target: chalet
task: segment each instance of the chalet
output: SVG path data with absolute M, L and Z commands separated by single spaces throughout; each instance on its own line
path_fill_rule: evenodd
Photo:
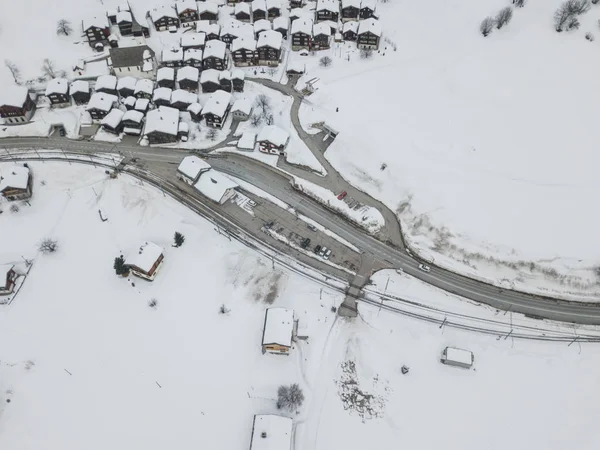
M 320 23 L 323 23 L 330 27 L 331 33 L 331 35 L 335 35 L 338 31 L 338 22 L 330 21 L 324 21 Z
M 331 34 L 331 29 L 329 25 L 325 22 L 322 22 L 314 24 L 313 29 L 313 44 L 312 48 L 320 50 L 330 48 Z
M 133 17 L 132 32 L 133 36 L 138 37 L 146 37 L 146 38 L 150 36 L 150 30 L 147 21 L 143 18 L 144 22 L 142 23 L 136 21 L 135 17 Z
M 271 20 L 277 17 L 281 17 L 281 5 L 280 0 L 266 0 L 267 16 Z
M 255 415 L 253 422 L 250 450 L 258 450 L 275 449 L 290 450 L 292 447 L 293 433 L 293 420 L 287 417 L 276 415 L 266 414 L 268 415 Z
M 171 97 L 171 107 L 177 109 L 181 111 L 186 111 L 189 106 L 193 103 L 198 102 L 198 98 L 197 94 L 192 93 L 188 91 L 181 89 L 177 89 L 172 92 Z
M 123 131 L 123 127 L 122 120 L 125 113 L 117 108 L 113 108 L 102 120 L 101 123 L 102 129 L 110 133 L 118 135 Z
M 250 66 L 256 64 L 256 41 L 252 38 L 242 37 L 234 40 L 231 45 L 231 56 L 235 66 Z
M 210 1 L 201 1 L 197 3 L 199 20 L 205 20 L 217 22 L 218 18 L 218 11 L 219 7 L 217 4 Z
M 147 113 L 143 134 L 148 140 L 149 145 L 158 144 L 162 144 L 173 143 L 177 141 L 177 137 L 179 122 L 179 112 L 177 109 L 165 106 L 161 106 Z
M 203 69 L 211 69 L 224 70 L 226 67 L 226 45 L 224 42 L 217 40 L 207 41 L 204 51 L 203 58 Z
M 305 65 L 298 61 L 292 61 L 287 64 L 286 69 L 286 73 L 289 81 L 295 83 L 305 72 Z
M 177 170 L 177 177 L 181 180 L 190 185 L 193 185 L 198 179 L 201 174 L 211 169 L 211 166 L 204 160 L 196 156 L 186 156 L 181 162 Z
M 172 90 L 166 87 L 161 87 L 154 90 L 152 102 L 157 106 L 168 106 L 171 104 L 171 100 Z
M 129 36 L 133 34 L 132 29 L 133 23 L 133 19 L 132 15 L 130 11 L 123 11 L 125 10 L 117 12 L 117 18 L 116 18 L 120 33 L 123 36 Z
M 178 69 L 177 74 L 177 81 L 180 89 L 184 89 L 190 91 L 197 91 L 199 84 L 199 71 L 197 68 L 188 66 Z
M 146 98 L 137 98 L 134 107 L 135 112 L 136 110 L 145 114 L 149 109 L 150 104 L 150 100 Z
M 129 110 L 123 115 L 121 124 L 122 124 L 124 133 L 130 135 L 140 135 L 142 131 L 144 115 L 141 111 Z
M 318 22 L 329 20 L 337 22 L 339 18 L 339 0 L 317 0 L 315 15 L 315 21 Z
M 14 269 L 14 265 L 10 264 L 6 264 L 4 265 L 0 265 L 0 296 L 4 295 L 8 295 L 12 293 L 14 289 L 18 275 Z
M 163 49 L 161 55 L 162 65 L 168 67 L 181 67 L 183 64 L 183 49 L 180 47 L 174 47 L 169 49 Z
M 181 121 L 179 122 L 178 131 L 178 137 L 181 141 L 185 142 L 188 140 L 189 132 L 189 124 L 186 122 Z
M 246 151 L 253 151 L 256 143 L 256 133 L 252 131 L 244 131 L 238 141 L 237 146 L 238 149 Z
M 208 126 L 215 128 L 222 128 L 226 120 L 231 108 L 231 99 L 232 97 L 230 93 L 219 90 L 214 92 L 208 100 L 203 108 L 202 114 Z
M 301 9 L 304 5 L 304 1 L 302 0 L 289 0 L 289 4 L 290 8 L 295 9 Z
M 125 98 L 133 95 L 135 91 L 135 87 L 137 82 L 136 78 L 129 76 L 118 79 L 117 86 L 117 92 L 121 98 Z
M 199 123 L 202 119 L 202 107 L 200 103 L 196 102 L 197 103 L 192 103 L 187 109 L 193 122 Z
M 202 93 L 212 93 L 220 89 L 219 71 L 215 69 L 208 69 L 201 72 L 200 79 L 200 83 L 202 87 Z
M 139 277 L 150 281 L 154 280 L 164 260 L 164 250 L 159 246 L 151 242 L 144 242 L 137 251 L 127 256 L 126 260 L 126 264 L 133 274 Z
M 343 24 L 342 35 L 344 40 L 351 41 L 355 41 L 357 38 L 359 23 L 358 21 L 348 21 Z
M 253 21 L 256 22 L 257 20 L 266 19 L 268 18 L 267 8 L 265 0 L 253 0 L 251 3 L 252 15 Z
M 244 90 L 245 78 L 245 74 L 243 70 L 239 69 L 235 69 L 231 71 L 232 75 L 232 85 L 233 91 L 238 92 L 243 92 Z
M 0 177 L 0 194 L 8 201 L 28 200 L 32 195 L 32 176 L 29 167 L 25 165 L 14 165 L 3 171 Z
M 235 188 L 239 187 L 235 182 L 221 173 L 211 168 L 211 169 L 200 174 L 197 182 L 195 183 L 194 188 L 209 199 L 218 204 L 223 204 L 228 200 L 235 196 Z
M 292 22 L 298 18 L 307 16 L 307 13 L 303 10 L 300 8 L 292 8 L 289 14 L 289 18 Z
M 292 22 L 291 28 L 292 44 L 292 50 L 296 51 L 303 49 L 309 49 L 311 45 L 312 39 L 312 34 L 313 22 L 310 18 L 300 17 Z
M 279 355 L 289 355 L 291 349 L 294 329 L 294 310 L 277 307 L 275 308 L 267 308 L 265 315 L 265 319 L 262 340 L 262 350 L 263 354 L 267 352 Z
M 251 13 L 250 4 L 245 2 L 241 2 L 236 4 L 234 10 L 234 17 L 238 20 L 244 22 L 250 22 L 251 18 Z
M 258 62 L 260 65 L 275 66 L 279 65 L 281 54 L 282 36 L 279 32 L 271 30 L 260 33 L 257 44 L 257 50 Z
M 212 23 L 208 20 L 200 20 L 194 24 L 196 32 L 205 34 L 205 40 L 207 41 L 220 39 L 220 34 L 221 30 L 220 25 L 216 23 Z
M 121 100 L 121 103 L 125 106 L 127 110 L 132 110 L 136 107 L 135 106 L 137 99 L 132 95 L 127 97 L 126 98 Z
M 66 106 L 70 105 L 69 88 L 68 81 L 64 78 L 54 78 L 48 82 L 45 92 L 46 97 L 49 99 L 52 106 Z
M 246 23 L 233 19 L 227 22 L 223 27 L 221 31 L 221 40 L 227 44 L 231 44 L 234 39 L 245 36 L 252 36 L 254 28 L 251 24 Z
M 27 88 L 19 86 L 12 86 L 7 90 L 3 90 L 0 94 L 0 118 L 3 118 L 5 124 L 20 124 L 29 122 L 34 113 L 36 106 L 30 96 Z
M 175 86 L 175 70 L 170 67 L 163 67 L 158 69 L 156 78 L 158 87 L 165 87 L 173 89 Z
M 235 101 L 231 109 L 231 113 L 234 120 L 245 121 L 249 119 L 251 115 L 252 111 L 252 105 L 250 101 L 246 98 L 242 98 Z
M 354 21 L 358 20 L 360 11 L 361 0 L 341 0 L 341 17 L 343 22 Z
M 70 94 L 75 104 L 80 105 L 84 104 L 88 102 L 91 96 L 90 86 L 88 81 L 82 80 L 76 80 L 71 83 L 70 90 Z
M 184 65 L 193 67 L 201 70 L 203 63 L 203 50 L 199 49 L 189 49 L 184 51 Z
M 139 99 L 141 98 L 150 99 L 152 98 L 154 88 L 152 80 L 146 79 L 141 79 L 136 82 L 134 93 L 134 96 Z
M 357 35 L 357 46 L 361 49 L 378 49 L 380 41 L 382 30 L 380 22 L 373 18 L 368 18 L 370 19 L 360 20 Z
M 192 49 L 203 49 L 205 45 L 206 37 L 206 33 L 202 32 L 187 32 L 182 35 L 180 41 L 181 48 L 185 50 Z
M 359 18 L 362 20 L 372 18 L 375 16 L 376 4 L 376 0 L 362 0 L 360 9 L 359 14 Z
M 199 20 L 198 9 L 195 0 L 181 0 L 175 3 L 175 7 L 178 17 L 179 21 L 183 27 L 187 27 L 191 26 L 193 22 Z
M 97 78 L 95 85 L 95 92 L 105 93 L 117 96 L 117 78 L 112 75 L 102 75 Z
M 447 347 L 443 350 L 440 362 L 441 361 L 444 364 L 469 369 L 471 368 L 474 362 L 474 354 L 470 351 L 452 347 Z
M 149 12 L 150 18 L 154 25 L 157 31 L 166 31 L 170 29 L 179 27 L 179 19 L 176 10 L 171 6 L 166 5 L 162 5 L 154 9 Z
M 285 17 L 278 17 L 273 20 L 273 30 L 278 32 L 282 35 L 283 39 L 287 39 L 287 37 L 289 26 L 289 22 L 287 18 Z
M 117 48 L 119 45 L 117 36 L 113 34 L 110 34 L 108 38 L 108 42 L 109 42 L 111 48 Z
M 95 92 L 91 97 L 86 109 L 86 110 L 94 121 L 98 121 L 102 120 L 117 103 L 118 99 L 117 95 L 108 94 L 104 92 Z
M 86 37 L 90 46 L 95 47 L 98 43 L 102 44 L 106 42 L 108 37 L 110 34 L 109 24 L 106 17 L 94 17 L 82 21 L 82 32 Z
M 266 125 L 259 133 L 257 139 L 259 146 L 259 150 L 264 153 L 282 155 L 289 140 L 289 134 L 285 130 L 273 125 Z
M 108 10 L 107 11 L 107 17 L 110 23 L 110 25 L 117 25 L 116 18 L 118 11 L 117 9 L 110 9 Z
M 225 71 L 221 71 L 219 74 L 219 79 L 220 89 L 227 92 L 232 92 L 232 76 L 230 71 L 226 70 Z
M 131 76 L 139 78 L 154 78 L 157 66 L 155 54 L 153 50 L 147 45 L 139 45 L 135 46 L 115 48 L 111 48 L 109 52 L 108 64 L 111 72 L 118 77 Z
M 273 30 L 272 29 L 272 25 L 270 21 L 266 19 L 260 19 L 255 21 L 253 25 L 254 29 L 254 35 L 257 40 L 259 36 L 262 32 Z

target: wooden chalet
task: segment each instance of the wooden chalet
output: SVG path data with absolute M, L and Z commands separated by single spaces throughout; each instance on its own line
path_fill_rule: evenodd
M 272 20 L 273 19 L 281 16 L 281 10 L 282 6 L 281 5 L 280 0 L 266 0 L 267 16 L 267 18 Z
M 45 92 L 46 97 L 48 98 L 52 106 L 66 106 L 70 105 L 69 86 L 68 81 L 64 78 L 54 78 L 48 82 Z
M 199 72 L 198 68 L 190 66 L 186 66 L 181 68 L 177 72 L 177 81 L 180 89 L 184 89 L 188 91 L 197 91 L 199 86 Z
M 95 47 L 97 43 L 104 44 L 107 40 L 110 34 L 109 23 L 106 17 L 94 17 L 82 21 L 82 32 L 86 37 L 90 46 Z
M 220 39 L 221 28 L 218 23 L 214 23 L 208 20 L 201 20 L 196 22 L 195 22 L 194 26 L 197 33 L 204 33 L 205 37 L 205 41 L 216 40 Z
M 116 96 L 117 94 L 117 78 L 113 75 L 101 75 L 96 79 L 95 88 L 96 92 L 104 93 Z
M 135 106 L 137 99 L 132 95 L 125 98 L 126 99 L 121 99 L 121 103 L 125 106 L 127 110 L 132 110 L 136 107 Z
M 202 119 L 202 107 L 200 103 L 196 102 L 191 104 L 190 104 L 187 109 L 190 115 L 192 121 L 197 123 L 201 121 Z
M 187 27 L 192 26 L 193 22 L 199 20 L 198 9 L 195 0 L 181 0 L 175 3 L 175 7 L 178 17 L 180 23 L 183 27 Z
M 221 90 L 214 92 L 208 100 L 203 108 L 202 113 L 207 125 L 214 128 L 222 128 L 226 120 L 231 108 L 231 94 Z
M 382 30 L 380 22 L 374 18 L 370 18 L 365 20 L 360 21 L 357 34 L 357 47 L 363 49 L 371 49 L 375 50 L 379 48 L 379 46 Z
M 142 112 L 133 110 L 128 110 L 124 115 L 122 119 L 123 133 L 130 135 L 140 135 L 142 131 L 143 127 L 144 114 Z
M 206 20 L 214 22 L 218 21 L 218 11 L 219 7 L 217 4 L 210 1 L 201 1 L 197 2 L 198 14 L 199 20 Z
M 317 50 L 321 50 L 330 48 L 331 34 L 331 29 L 329 25 L 325 22 L 322 22 L 314 24 L 313 29 L 312 48 Z
M 259 145 L 259 150 L 265 153 L 282 155 L 289 141 L 289 133 L 279 127 L 272 125 L 267 125 L 258 133 L 257 142 Z
M 202 87 L 202 93 L 212 93 L 220 89 L 219 71 L 215 69 L 208 69 L 201 72 L 200 78 L 200 84 Z
M 193 49 L 204 49 L 205 44 L 206 40 L 206 32 L 190 32 L 188 31 L 182 35 L 180 41 L 180 45 L 184 50 Z
M 172 92 L 171 97 L 171 107 L 179 110 L 180 111 L 186 111 L 189 106 L 193 103 L 198 102 L 198 98 L 197 94 L 181 89 L 177 89 Z
M 376 0 L 362 0 L 359 13 L 359 17 L 362 21 L 363 20 L 376 17 L 375 16 L 376 4 Z
M 164 260 L 164 250 L 159 246 L 151 242 L 144 242 L 139 248 L 139 249 L 126 257 L 126 264 L 135 276 L 151 281 L 154 280 Z
M 339 0 L 317 0 L 315 15 L 315 21 L 319 22 L 328 20 L 336 22 L 339 20 L 339 8 L 340 10 Z
M 226 70 L 219 72 L 219 79 L 220 89 L 227 92 L 232 92 L 232 76 L 230 71 Z
M 153 95 L 154 86 L 152 80 L 146 79 L 141 79 L 136 82 L 134 92 L 134 96 L 138 99 L 151 99 Z
M 131 36 L 133 33 L 132 29 L 133 25 L 133 17 L 130 11 L 122 10 L 117 13 L 117 24 L 119 28 L 120 34 L 123 36 Z
M 184 51 L 184 66 L 189 66 L 194 67 L 198 69 L 202 69 L 203 63 L 203 51 L 200 49 L 189 49 Z
M 358 21 L 348 21 L 343 24 L 342 35 L 344 40 L 349 41 L 355 41 L 357 38 L 359 23 Z
M 231 56 L 235 66 L 249 66 L 256 65 L 256 41 L 252 38 L 242 37 L 234 40 L 231 45 Z
M 36 106 L 30 96 L 27 88 L 19 86 L 9 86 L 0 93 L 0 118 L 4 118 L 5 124 L 20 124 L 29 122 L 35 111 Z
M 160 87 L 154 90 L 153 95 L 152 102 L 157 106 L 170 106 L 171 102 L 172 89 L 165 87 Z
M 11 294 L 14 290 L 18 276 L 18 275 L 14 269 L 14 264 L 5 264 L 0 266 L 0 296 L 7 295 Z
M 121 98 L 126 98 L 134 95 L 137 79 L 131 76 L 127 76 L 118 79 L 117 86 L 117 92 Z
M 206 43 L 203 55 L 203 69 L 211 69 L 224 70 L 226 67 L 226 45 L 224 42 L 217 40 L 211 40 Z
M 251 2 L 252 16 L 254 22 L 263 19 L 267 19 L 268 15 L 267 8 L 265 0 L 254 0 Z
M 99 121 L 103 119 L 117 103 L 118 99 L 116 95 L 109 94 L 102 92 L 95 92 L 91 97 L 86 109 L 86 110 L 91 116 L 92 120 Z
M 359 19 L 361 0 L 341 0 L 341 18 L 343 22 L 351 21 L 355 21 Z
M 141 112 L 145 114 L 149 109 L 150 104 L 150 100 L 147 98 L 137 98 L 134 106 L 134 110 L 137 111 Z
M 158 144 L 164 144 L 177 142 L 177 138 L 179 123 L 179 111 L 174 108 L 163 106 L 161 106 L 156 109 L 149 111 L 146 117 L 143 134 L 147 138 L 149 145 Z
M 165 87 L 173 89 L 175 88 L 175 72 L 174 68 L 170 67 L 163 67 L 158 69 L 156 78 L 158 87 Z
M 123 130 L 123 125 L 122 120 L 125 113 L 117 108 L 113 108 L 101 121 L 101 125 L 103 130 L 112 134 L 119 135 Z
M 172 47 L 174 48 L 163 49 L 161 53 L 161 62 L 162 66 L 167 67 L 179 67 L 183 66 L 184 59 L 184 50 L 180 47 Z
M 233 91 L 238 92 L 243 92 L 244 90 L 245 78 L 245 74 L 243 70 L 239 69 L 235 69 L 231 71 L 232 75 L 232 87 Z
M 300 17 L 292 22 L 291 30 L 292 44 L 292 50 L 296 51 L 303 49 L 308 49 L 311 47 L 312 39 L 312 34 L 313 22 L 310 18 Z
M 275 66 L 279 65 L 281 56 L 282 36 L 278 31 L 269 30 L 261 33 L 258 39 L 256 50 L 259 65 Z
M 282 35 L 283 39 L 287 39 L 288 32 L 289 26 L 289 20 L 285 17 L 278 17 L 273 20 L 273 30 L 278 32 Z
M 179 28 L 179 18 L 176 11 L 172 6 L 168 5 L 163 5 L 154 9 L 149 12 L 150 18 L 154 25 L 157 31 L 166 31 L 170 29 L 174 29 Z
M 6 170 L 4 167 L 0 177 L 0 194 L 8 201 L 15 201 L 28 200 L 32 195 L 32 175 L 28 165 L 24 164 L 20 165 L 9 166 Z
M 251 13 L 250 4 L 245 2 L 240 3 L 236 3 L 234 10 L 234 17 L 238 20 L 244 22 L 251 22 Z
M 257 40 L 259 36 L 264 31 L 272 30 L 272 24 L 269 20 L 265 19 L 259 19 L 254 22 L 253 27 L 254 35 Z
M 88 81 L 84 80 L 77 80 L 72 82 L 69 91 L 72 98 L 76 105 L 81 105 L 86 104 L 90 100 L 91 94 L 90 86 Z

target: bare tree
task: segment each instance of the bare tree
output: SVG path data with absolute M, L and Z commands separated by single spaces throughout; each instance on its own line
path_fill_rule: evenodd
M 276 67 L 270 67 L 267 69 L 267 73 L 272 77 L 276 75 L 278 70 Z
M 15 203 L 13 203 L 10 208 L 10 211 L 13 213 L 18 213 L 20 210 L 19 206 Z
M 251 124 L 255 127 L 257 127 L 263 122 L 264 118 L 262 114 L 253 114 L 250 119 Z
M 274 118 L 272 114 L 269 113 L 265 115 L 265 123 L 268 125 L 273 125 L 274 123 Z
M 38 249 L 41 252 L 45 254 L 53 253 L 57 251 L 58 249 L 58 245 L 57 241 L 49 238 L 44 238 L 40 243 Z
M 563 5 L 569 14 L 570 15 L 580 15 L 585 13 L 589 11 L 591 7 L 589 0 L 567 0 Z
M 487 37 L 492 31 L 495 24 L 495 22 L 493 18 L 488 16 L 481 22 L 480 27 L 480 31 L 484 37 Z
M 565 6 L 565 3 L 556 10 L 554 14 L 554 18 L 555 30 L 558 32 L 562 32 L 564 27 L 571 16 L 569 12 Z
M 262 114 L 268 114 L 271 110 L 271 105 L 270 98 L 265 94 L 261 94 L 256 97 L 255 102 L 255 107 L 259 110 L 260 110 Z
M 513 0 L 513 2 L 512 2 L 515 6 L 516 7 L 521 8 L 525 6 L 526 2 L 526 0 Z M 597 1 L 599 0 L 595 0 Z
M 322 67 L 329 67 L 332 63 L 332 59 L 328 56 L 322 56 L 319 61 L 319 65 Z
M 11 61 L 7 59 L 7 60 L 4 61 L 5 65 L 11 73 L 12 76 L 16 84 L 20 84 L 21 82 L 21 72 L 19 68 Z
M 47 58 L 43 61 L 42 71 L 46 77 L 51 78 L 55 78 L 56 76 L 56 69 L 53 61 Z
M 361 59 L 369 59 L 371 58 L 373 54 L 373 50 L 371 49 L 364 48 L 360 50 L 360 55 Z
M 593 34 L 591 32 L 587 32 L 589 33 L 586 33 L 585 37 L 588 41 L 592 42 L 595 39 Z
M 57 23 L 57 35 L 61 35 L 68 36 L 73 32 L 70 22 L 64 19 L 60 19 Z
M 579 29 L 580 25 L 580 23 L 577 17 L 575 16 L 570 16 L 567 22 L 566 27 L 567 31 L 570 31 Z
M 217 139 L 217 135 L 218 135 L 217 129 L 213 128 L 211 128 L 207 131 L 206 135 L 207 139 L 211 140 L 209 141 L 214 141 Z
M 297 383 L 287 386 L 282 385 L 278 388 L 278 392 L 277 409 L 286 409 L 292 412 L 296 411 L 303 403 L 305 397 L 301 389 Z
M 501 29 L 503 26 L 508 24 L 512 18 L 513 12 L 512 8 L 510 7 L 505 7 L 498 12 L 495 19 L 497 29 Z

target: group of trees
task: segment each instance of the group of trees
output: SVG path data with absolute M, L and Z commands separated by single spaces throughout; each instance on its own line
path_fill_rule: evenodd
M 580 27 L 580 23 L 578 19 L 578 16 L 589 11 L 591 6 L 590 0 L 567 0 L 558 8 L 554 14 L 554 18 L 555 30 L 558 32 L 575 30 Z M 598 3 L 598 0 L 594 0 L 594 4 Z
M 254 105 L 254 112 L 250 120 L 253 126 L 258 126 L 264 122 L 268 125 L 272 125 L 274 122 L 274 118 L 272 112 L 272 108 L 270 99 L 266 94 L 261 94 L 256 97 Z
M 493 31 L 494 27 L 500 29 L 511 21 L 513 14 L 513 10 L 510 6 L 503 8 L 497 13 L 495 17 L 488 16 L 481 22 L 480 27 L 480 31 L 485 38 Z M 518 7 L 523 7 L 525 3 L 525 0 L 513 0 L 513 4 Z

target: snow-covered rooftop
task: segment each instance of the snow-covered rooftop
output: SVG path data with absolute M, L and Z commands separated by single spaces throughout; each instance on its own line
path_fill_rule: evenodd
M 202 84 L 208 82 L 212 82 L 218 84 L 219 84 L 219 76 L 220 74 L 218 70 L 214 69 L 208 69 L 202 71 L 200 77 L 200 83 Z
M 358 33 L 359 35 L 364 33 L 369 32 L 377 36 L 381 36 L 382 30 L 381 23 L 377 20 L 373 18 L 369 18 L 359 22 Z
M 173 18 L 179 18 L 174 8 L 170 5 L 161 5 L 149 11 L 150 16 L 152 21 L 155 22 L 159 20 L 164 17 Z
M 245 72 L 241 69 L 238 68 L 231 71 L 231 75 L 232 79 L 236 79 L 243 80 L 245 79 Z
M 312 31 L 313 23 L 312 19 L 305 17 L 299 17 L 292 22 L 291 30 L 291 34 L 302 33 L 312 35 Z
M 450 347 L 445 348 L 446 355 L 446 359 L 452 361 L 468 365 L 472 364 L 473 360 L 473 355 L 471 351 Z
M 289 21 L 287 17 L 280 16 L 273 19 L 273 29 L 275 30 L 284 29 L 282 30 L 287 30 L 289 26 Z
M 186 11 L 187 10 L 197 10 L 197 8 L 195 0 L 179 0 L 179 1 L 175 3 L 175 6 L 178 14 L 180 14 Z
M 210 169 L 200 175 L 199 179 L 194 186 L 197 190 L 210 199 L 216 202 L 220 202 L 223 197 L 229 189 L 236 188 L 238 185 L 225 175 L 212 169 Z
M 14 267 L 14 264 L 4 264 L 0 265 L 0 283 L 4 284 L 9 275 L 9 274 Z
M 126 77 L 119 78 L 117 84 L 117 90 L 119 91 L 122 89 L 130 89 L 131 91 L 135 90 L 137 81 L 139 81 L 137 79 L 131 76 L 124 76 Z
M 361 6 L 360 4 L 361 9 L 364 8 L 369 8 L 374 11 L 376 8 L 376 0 L 361 0 Z
M 97 92 L 92 95 L 88 104 L 86 110 L 96 109 L 108 112 L 113 106 L 117 102 L 118 98 L 116 95 L 104 93 L 105 92 Z
M 243 13 L 251 14 L 250 13 L 250 4 L 245 2 L 239 2 L 241 3 L 236 3 L 234 10 L 234 14 Z
M 328 23 L 324 22 L 320 22 L 313 25 L 313 36 L 323 35 L 330 36 L 331 36 L 331 29 Z
M 184 61 L 187 61 L 193 59 L 198 61 L 202 61 L 203 57 L 203 51 L 200 49 L 191 48 L 184 51 Z
M 248 23 L 239 21 L 235 19 L 229 19 L 223 26 L 221 32 L 221 36 L 230 35 L 237 37 L 246 36 L 253 36 L 254 29 L 252 25 Z
M 223 59 L 225 58 L 226 48 L 226 44 L 219 40 L 211 40 L 206 43 L 204 51 L 203 58 L 206 59 L 212 57 Z
M 131 22 L 133 21 L 131 12 L 127 11 L 119 11 L 116 18 L 117 24 L 121 23 L 122 22 Z
M 134 108 L 139 111 L 145 111 L 147 110 L 149 106 L 150 100 L 146 98 L 140 98 L 136 100 Z
M 291 18 L 295 17 L 297 17 L 295 18 L 304 16 L 308 17 L 308 14 L 304 9 L 300 8 L 292 8 L 289 15 Z
M 126 257 L 126 264 L 136 267 L 147 273 L 151 272 L 152 267 L 163 253 L 163 248 L 151 242 L 145 242 L 134 252 Z
M 178 131 L 178 135 L 179 133 L 183 133 L 187 134 L 189 131 L 189 125 L 187 122 L 181 121 L 179 122 Z
M 158 79 L 156 80 L 175 80 L 175 72 L 174 68 L 168 67 L 163 67 L 159 69 L 158 69 L 156 78 Z
M 207 35 L 214 34 L 219 35 L 220 33 L 220 25 L 211 23 L 209 20 L 201 20 L 195 22 L 195 27 L 197 32 L 202 32 L 206 34 Z
M 206 103 L 203 108 L 203 114 L 213 114 L 217 116 L 221 117 L 225 114 L 226 110 L 230 103 L 232 97 L 231 93 L 222 90 L 218 90 L 212 94 Z
M 255 146 L 256 140 L 256 133 L 252 131 L 244 131 L 238 141 L 237 146 L 238 148 L 248 150 L 253 150 Z
M 326 11 L 335 12 L 333 13 L 339 12 L 340 5 L 339 4 L 339 0 L 317 0 L 316 11 Z
M 211 13 L 218 14 L 219 5 L 213 2 L 209 1 L 201 1 L 197 3 L 197 5 L 198 13 L 201 14 L 205 12 L 209 12 Z
M 243 49 L 253 51 L 256 49 L 256 42 L 253 37 L 240 37 L 233 40 L 231 44 L 231 51 L 234 52 Z
M 272 30 L 268 30 L 260 33 L 258 37 L 257 48 L 266 47 L 274 48 L 279 50 L 281 47 L 283 38 L 281 33 L 277 31 Z
M 116 76 L 112 75 L 102 75 L 97 78 L 95 85 L 95 90 L 104 89 L 112 90 L 116 90 L 117 80 Z
M 90 86 L 88 81 L 84 80 L 76 80 L 72 82 L 70 86 L 70 90 L 71 94 L 78 92 L 89 93 L 90 91 Z
M 136 94 L 140 92 L 145 93 L 152 95 L 154 86 L 152 80 L 148 79 L 139 79 L 135 85 L 135 89 L 134 93 Z
M 223 70 L 225 71 L 220 71 L 219 76 L 219 80 L 231 80 L 232 76 L 231 72 L 228 70 Z
M 260 19 L 255 21 L 253 25 L 254 31 L 255 33 L 259 33 L 263 31 L 270 30 L 271 30 L 272 25 L 270 21 L 266 19 Z
M 169 62 L 182 61 L 183 59 L 183 49 L 180 47 L 174 47 L 167 49 L 163 49 L 161 53 L 161 60 L 164 62 Z
M 206 34 L 203 32 L 187 32 L 182 35 L 180 42 L 182 47 L 191 47 L 200 46 L 200 47 L 204 45 L 206 40 Z
M 177 89 L 172 92 L 171 97 L 171 105 L 179 102 L 190 104 L 197 102 L 198 98 L 197 94 L 181 89 Z
M 266 5 L 267 9 L 277 8 L 281 9 L 281 1 L 279 0 L 266 0 Z
M 6 105 L 7 106 L 22 107 L 26 101 L 27 97 L 29 93 L 26 87 L 10 85 L 2 90 L 0 94 L 0 106 Z
M 114 108 L 102 119 L 101 124 L 108 126 L 114 129 L 118 127 L 122 120 L 124 115 L 124 112 L 116 108 Z
M 199 69 L 191 66 L 184 66 L 186 67 L 179 68 L 177 72 L 177 81 L 179 82 L 183 80 L 188 80 L 197 82 L 199 78 Z
M 290 450 L 292 447 L 293 420 L 291 418 L 271 414 L 267 415 L 255 415 L 252 439 L 250 450 Z
M 128 96 L 121 102 L 126 106 L 134 107 L 137 99 L 133 96 Z
M 303 62 L 299 61 L 290 61 L 287 66 L 286 72 L 290 72 L 303 73 L 305 72 L 305 65 Z
M 282 146 L 286 144 L 289 138 L 289 133 L 286 131 L 274 125 L 268 125 L 263 127 L 259 133 L 257 140 L 260 142 L 266 141 L 271 143 L 277 146 Z
M 241 98 L 237 100 L 233 104 L 232 108 L 232 112 L 237 111 L 239 111 L 245 114 L 249 115 L 252 109 L 252 104 L 249 99 L 245 98 Z
M 196 180 L 201 171 L 207 170 L 212 167 L 204 160 L 196 156 L 186 156 L 179 165 L 178 170 L 180 172 L 187 177 L 193 180 Z
M 342 8 L 351 7 L 360 8 L 361 4 L 361 0 L 341 0 L 341 6 Z
M 293 310 L 278 307 L 276 308 L 268 308 L 266 311 L 266 315 L 262 345 L 271 344 L 279 344 L 279 345 L 291 347 L 294 322 L 294 314 Z
M 200 103 L 196 102 L 191 104 L 187 107 L 187 111 L 189 112 L 197 115 L 201 113 L 202 111 L 202 106 Z
M 122 118 L 123 121 L 129 120 L 137 123 L 141 123 L 143 119 L 144 115 L 142 112 L 134 110 L 127 110 L 129 111 L 125 112 Z
M 176 136 L 178 131 L 179 115 L 179 111 L 174 108 L 163 106 L 161 106 L 156 109 L 149 111 L 146 117 L 146 121 L 144 131 L 144 135 L 154 132 L 159 132 Z
M 265 0 L 255 0 L 251 2 L 251 8 L 253 12 L 258 11 L 267 11 L 267 8 Z
M 84 32 L 90 28 L 94 27 L 104 29 L 109 27 L 108 17 L 104 16 L 93 16 L 95 17 L 84 18 L 82 22 L 82 27 Z
M 7 188 L 22 189 L 26 189 L 28 184 L 30 171 L 28 167 L 15 165 L 5 169 L 0 173 L 0 192 Z
M 67 94 L 69 86 L 67 79 L 63 78 L 54 78 L 48 82 L 45 93 L 46 97 L 51 94 Z
M 342 32 L 352 31 L 355 33 L 359 32 L 358 31 L 359 23 L 358 21 L 348 21 L 343 24 L 343 28 Z

